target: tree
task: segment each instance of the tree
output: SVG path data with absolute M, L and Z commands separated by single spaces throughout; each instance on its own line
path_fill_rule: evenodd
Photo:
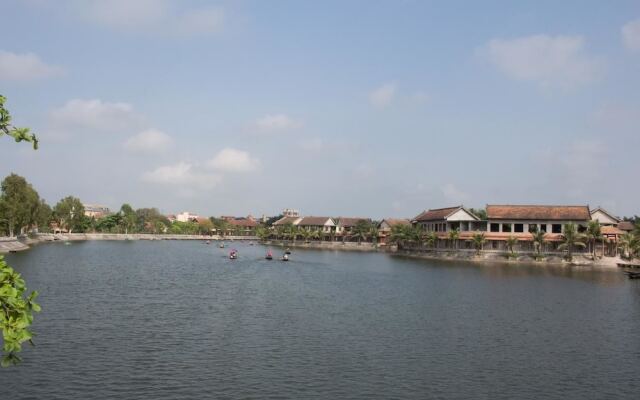
M 640 253 L 640 236 L 634 234 L 630 232 L 628 232 L 620 236 L 618 244 L 619 248 L 622 250 L 624 257 L 628 258 L 632 258 Z
M 299 236 L 301 236 L 304 242 L 307 243 L 308 243 L 311 236 L 312 236 L 312 232 L 309 230 L 305 229 L 301 229 L 297 232 L 299 232 Z
M 578 232 L 577 225 L 570 223 L 565 225 L 563 234 L 562 235 L 562 243 L 558 247 L 558 249 L 563 250 L 567 249 L 567 260 L 570 261 L 573 259 L 573 251 L 575 247 L 579 247 L 583 248 L 587 246 L 583 241 L 585 236 Z
M 506 241 L 506 245 L 508 250 L 510 254 L 510 256 L 514 256 L 515 255 L 514 250 L 514 246 L 518 243 L 519 239 L 515 236 L 514 235 L 510 235 L 507 239 Z
M 37 213 L 36 218 L 36 223 L 39 232 L 48 232 L 49 230 L 51 220 L 52 216 L 52 210 L 50 206 L 46 203 L 44 199 L 41 199 L 39 204 Z
M 153 233 L 153 234 L 165 232 L 171 224 L 168 219 L 155 208 L 141 208 L 136 210 L 136 228 L 138 232 Z
M 136 214 L 133 208 L 128 204 L 126 203 L 121 206 L 119 213 L 121 217 L 119 225 L 123 227 L 125 235 L 129 233 L 129 232 L 134 230 L 136 226 L 137 218 Z
M 84 225 L 84 207 L 82 203 L 79 199 L 72 196 L 67 196 L 56 204 L 53 211 L 54 217 L 60 228 L 66 229 L 68 233 L 72 233 L 73 230 L 82 230 Z
M 218 218 L 220 219 L 213 218 L 213 223 L 216 230 L 219 236 L 224 237 L 229 229 L 230 227 L 230 222 L 223 218 Z
M 536 253 L 538 258 L 541 257 L 542 251 L 544 247 L 544 244 L 546 240 L 546 232 L 545 232 L 536 228 L 531 230 L 532 239 Z
M 28 340 L 32 345 L 32 334 L 28 329 L 33 321 L 33 312 L 40 312 L 40 306 L 34 301 L 38 295 L 37 291 L 32 292 L 29 296 L 25 298 L 26 286 L 22 277 L 6 264 L 0 255 L 0 324 L 3 334 L 3 349 L 4 355 L 0 363 L 1 366 L 5 367 L 19 363 L 21 359 L 16 353 L 21 351 L 21 344 Z M 16 142 L 25 141 L 32 143 L 35 151 L 38 147 L 38 142 L 35 135 L 30 134 L 28 128 L 16 128 L 11 125 L 11 118 L 9 113 L 4 107 L 6 98 L 0 95 L 0 136 L 6 134 L 14 138 Z M 12 207 L 12 204 L 7 204 L 0 200 L 0 207 Z M 14 223 L 19 222 L 14 219 Z M 2 191 L 4 196 L 4 187 Z
M 210 235 L 213 229 L 214 229 L 214 225 L 212 221 L 209 219 L 202 219 L 198 220 L 199 233 L 203 235 Z
M 366 240 L 369 236 L 370 230 L 370 222 L 366 220 L 358 220 L 354 226 L 352 232 L 352 236 L 356 238 L 359 244 L 361 244 L 362 240 Z
M 318 229 L 311 232 L 311 239 L 312 239 L 320 241 L 323 239 L 324 234 L 322 230 L 323 229 Z
M 457 244 L 459 237 L 459 230 L 457 229 L 455 229 L 448 232 L 448 239 L 452 248 L 457 248 Z
M 589 221 L 586 232 L 586 237 L 588 240 L 590 245 L 590 249 L 592 254 L 592 259 L 595 260 L 596 258 L 596 244 L 598 240 L 602 240 L 603 236 L 601 232 L 601 227 L 599 222 L 595 220 L 591 220 L 593 221 Z
M 38 150 L 38 140 L 35 135 L 31 133 L 29 128 L 17 128 L 10 124 L 12 119 L 8 110 L 4 106 L 7 97 L 0 95 L 0 136 L 7 135 L 14 138 L 16 142 L 26 141 L 32 143 L 33 149 Z
M 2 256 L 0 256 L 0 327 L 2 328 L 4 345 L 3 348 L 4 355 L 1 362 L 2 368 L 19 363 L 21 359 L 16 353 L 20 352 L 22 344 L 27 341 L 33 344 L 31 340 L 33 335 L 29 328 L 33 321 L 33 312 L 38 312 L 41 310 L 39 305 L 35 301 L 38 295 L 37 291 L 32 292 L 29 296 L 25 297 L 27 289 L 25 283 L 20 274 L 16 272 L 6 264 Z
M 391 227 L 391 232 L 389 238 L 389 243 L 396 244 L 399 248 L 403 247 L 405 243 L 411 239 L 412 226 L 398 224 Z
M 472 235 L 472 241 L 476 250 L 476 255 L 479 255 L 483 247 L 486 242 L 485 234 L 482 232 L 478 232 Z
M 434 248 L 437 242 L 438 238 L 437 233 L 432 231 L 428 232 L 424 232 L 423 234 L 423 238 L 422 240 L 426 243 L 428 247 Z
M 260 241 L 265 241 L 269 238 L 271 234 L 269 230 L 265 227 L 264 226 L 260 226 L 256 228 L 256 236 L 258 237 Z
M 476 216 L 481 220 L 486 220 L 487 218 L 486 210 L 484 209 L 479 209 L 469 208 L 469 212 L 470 212 Z
M 36 224 L 37 210 L 40 204 L 40 199 L 37 192 L 33 188 L 23 177 L 15 174 L 11 174 L 4 179 L 1 184 L 0 207 L 0 218 L 6 220 L 6 224 L 11 237 L 22 232 L 23 228 Z

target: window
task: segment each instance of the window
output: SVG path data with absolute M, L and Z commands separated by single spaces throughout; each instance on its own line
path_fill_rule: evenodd
M 505 224 L 507 223 L 503 224 L 502 225 L 502 231 L 505 232 L 511 232 L 511 224 Z
M 524 225 L 522 224 L 515 224 L 514 227 L 514 232 L 518 232 L 519 233 L 524 232 Z
M 541 224 L 540 227 L 540 231 L 542 231 L 546 233 L 547 231 L 547 224 Z
M 552 227 L 552 233 L 561 233 L 562 231 L 562 225 L 560 224 L 553 224 Z
M 529 224 L 529 229 L 527 230 L 531 233 L 534 233 L 538 231 L 538 226 L 535 224 Z
M 497 223 L 491 223 L 490 226 L 490 231 L 493 232 L 499 232 L 499 224 Z

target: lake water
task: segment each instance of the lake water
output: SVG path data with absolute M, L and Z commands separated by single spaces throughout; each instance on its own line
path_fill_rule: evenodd
M 264 260 L 265 247 L 231 243 L 240 250 L 239 260 L 227 259 L 228 250 L 197 242 L 142 241 L 138 242 L 93 242 L 39 245 L 25 253 L 7 255 L 8 262 L 23 273 L 30 289 L 40 290 L 42 310 L 34 325 L 37 347 L 26 346 L 21 366 L 0 370 L 1 399 L 266 399 L 341 399 L 637 399 L 640 395 L 640 281 L 630 281 L 618 271 L 596 271 L 528 266 L 476 265 L 395 258 L 385 254 L 303 250 L 294 250 L 289 263 Z

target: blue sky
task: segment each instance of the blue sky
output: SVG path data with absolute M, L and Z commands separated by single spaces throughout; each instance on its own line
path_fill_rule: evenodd
M 640 73 L 640 2 L 491 2 L 361 1 L 311 2 L 287 1 L 79 1 L 10 0 L 3 2 L 4 40 L 0 47 L 0 92 L 6 96 L 16 125 L 32 127 L 43 140 L 37 153 L 4 140 L 0 148 L 0 175 L 15 172 L 25 176 L 51 204 L 71 193 L 90 203 L 103 203 L 115 208 L 128 201 L 135 207 L 156 206 L 167 213 L 187 210 L 207 215 L 271 215 L 286 207 L 298 208 L 307 215 L 410 217 L 425 209 L 461 204 L 478 208 L 490 203 L 601 205 L 620 215 L 639 213 Z

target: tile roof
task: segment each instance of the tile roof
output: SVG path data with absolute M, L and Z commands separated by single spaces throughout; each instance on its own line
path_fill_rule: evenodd
M 633 223 L 629 221 L 620 221 L 622 222 L 618 223 L 618 229 L 625 231 L 631 231 L 635 229 L 635 227 Z
M 587 221 L 591 219 L 591 215 L 588 206 L 558 206 L 536 205 L 487 205 L 486 210 L 488 220 L 557 220 L 580 221 Z
M 411 225 L 411 222 L 407 219 L 401 219 L 387 218 L 380 222 L 385 222 L 390 226 L 392 227 L 398 225 Z
M 234 219 L 228 220 L 228 221 L 230 225 L 246 227 L 256 227 L 259 225 L 256 221 L 251 219 L 242 218 L 240 219 Z
M 370 218 L 354 218 L 340 217 L 336 219 L 338 220 L 338 224 L 339 225 L 343 227 L 352 227 L 356 225 L 360 221 L 372 222 Z
M 301 218 L 299 217 L 284 217 L 273 223 L 274 226 L 277 226 L 289 224 L 293 224 Z
M 329 217 L 303 217 L 301 221 L 298 224 L 298 226 L 324 226 L 327 221 L 329 220 L 334 221 Z
M 614 226 L 603 226 L 599 229 L 601 229 L 601 234 L 604 235 L 622 235 L 626 232 Z
M 457 207 L 452 207 L 436 209 L 432 209 L 423 212 L 414 218 L 415 221 L 421 221 L 419 222 L 428 221 L 444 220 L 448 216 L 458 210 L 462 208 L 462 206 L 455 206 Z

